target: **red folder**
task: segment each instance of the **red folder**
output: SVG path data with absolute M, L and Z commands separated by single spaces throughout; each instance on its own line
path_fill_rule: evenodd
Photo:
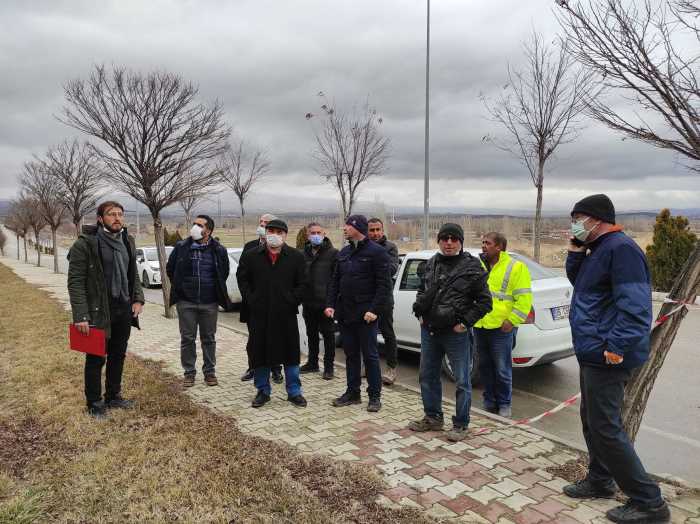
M 78 330 L 74 324 L 70 324 L 69 335 L 70 349 L 81 352 L 103 357 L 106 356 L 105 335 L 105 331 L 101 329 L 90 327 L 88 335 L 85 335 L 78 331 Z

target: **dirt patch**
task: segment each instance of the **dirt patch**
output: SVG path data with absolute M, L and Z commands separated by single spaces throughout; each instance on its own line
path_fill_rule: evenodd
M 50 440 L 47 434 L 43 429 L 38 420 L 32 417 L 27 417 L 13 422 L 0 420 L 0 470 L 13 477 L 20 478 L 25 478 L 28 467 L 33 464 L 35 460 L 50 449 Z
M 571 483 L 574 483 L 585 478 L 588 468 L 588 463 L 586 457 L 582 457 L 575 460 L 572 460 L 562 465 L 557 466 L 553 466 L 546 468 L 546 471 Z

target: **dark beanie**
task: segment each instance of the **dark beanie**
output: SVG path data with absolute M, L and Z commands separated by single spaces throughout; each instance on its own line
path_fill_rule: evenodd
M 369 235 L 368 234 L 368 222 L 367 218 L 363 215 L 350 215 L 346 220 L 345 224 L 350 225 L 365 236 Z
M 285 231 L 283 232 L 288 233 L 288 226 L 283 220 L 275 218 L 275 219 L 269 221 L 265 227 L 267 228 L 265 229 L 274 228 L 279 229 Z
M 450 235 L 459 239 L 462 244 L 464 243 L 464 233 L 462 228 L 460 225 L 453 223 L 444 223 L 441 227 L 438 233 L 438 240 L 444 236 Z
M 611 224 L 615 224 L 615 211 L 613 203 L 607 195 L 603 194 L 595 194 L 584 198 L 575 204 L 571 214 L 572 216 L 577 213 L 584 214 Z

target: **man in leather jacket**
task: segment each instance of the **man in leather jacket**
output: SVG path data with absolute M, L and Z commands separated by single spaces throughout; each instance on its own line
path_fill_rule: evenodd
M 410 422 L 409 429 L 420 432 L 443 430 L 443 424 L 441 370 L 444 357 L 448 358 L 456 379 L 456 414 L 452 419 L 453 427 L 447 436 L 450 441 L 460 441 L 466 437 L 471 403 L 471 340 L 469 330 L 477 321 L 492 309 L 492 300 L 487 281 L 487 276 L 478 259 L 463 251 L 464 233 L 459 224 L 445 223 L 437 234 L 440 251 L 429 260 L 421 272 L 421 284 L 413 309 L 421 324 L 421 356 L 419 378 L 425 416 L 421 420 Z

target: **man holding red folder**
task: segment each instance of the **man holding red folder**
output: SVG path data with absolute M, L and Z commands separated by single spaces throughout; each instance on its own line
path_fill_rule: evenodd
M 83 227 L 82 233 L 70 249 L 69 257 L 68 288 L 75 328 L 83 335 L 88 336 L 92 327 L 104 330 L 106 342 L 106 358 L 86 352 L 85 371 L 85 391 L 88 413 L 97 418 L 104 418 L 106 408 L 130 408 L 134 403 L 121 397 L 121 382 L 125 355 L 132 325 L 138 327 L 138 316 L 144 304 L 144 298 L 136 267 L 134 240 L 123 227 L 124 207 L 116 201 L 108 201 L 99 205 L 97 212 L 97 225 Z M 105 395 L 102 401 L 101 371 L 106 361 Z

